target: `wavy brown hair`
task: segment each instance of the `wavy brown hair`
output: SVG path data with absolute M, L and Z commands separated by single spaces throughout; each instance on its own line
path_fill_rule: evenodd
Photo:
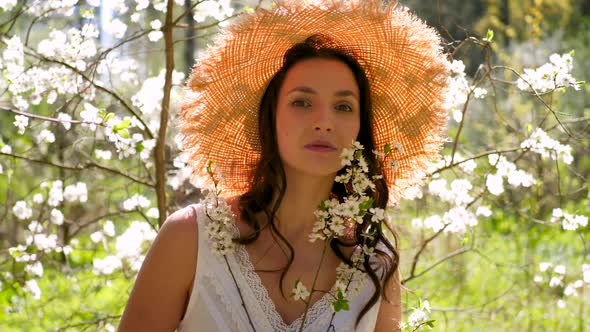
M 312 58 L 332 59 L 340 61 L 348 66 L 352 72 L 358 85 L 360 93 L 360 129 L 357 139 L 369 153 L 364 153 L 369 169 L 370 176 L 382 174 L 383 164 L 371 152 L 376 150 L 373 134 L 373 126 L 370 84 L 365 73 L 353 52 L 337 45 L 328 37 L 321 35 L 314 35 L 307 38 L 304 42 L 296 44 L 285 53 L 282 66 L 269 82 L 261 100 L 258 115 L 258 128 L 261 151 L 261 156 L 251 175 L 251 188 L 239 198 L 238 206 L 242 220 L 254 230 L 251 234 L 247 234 L 235 241 L 241 244 L 250 244 L 258 239 L 262 228 L 255 215 L 261 211 L 267 216 L 271 230 L 289 249 L 288 261 L 284 268 L 280 269 L 281 275 L 279 287 L 283 296 L 283 278 L 293 262 L 295 253 L 293 248 L 283 235 L 279 232 L 275 223 L 275 216 L 286 191 L 286 175 L 277 145 L 276 120 L 276 110 L 279 93 L 287 73 L 296 64 Z M 375 248 L 376 258 L 370 261 L 366 255 L 363 268 L 376 288 L 374 293 L 359 314 L 356 321 L 357 325 L 365 314 L 372 308 L 382 294 L 387 298 L 384 288 L 399 266 L 398 239 L 396 234 L 385 222 L 377 224 L 371 222 L 370 215 L 366 215 L 362 224 L 357 225 L 352 240 L 331 239 L 330 246 L 334 253 L 347 264 L 353 266 L 350 258 L 345 256 L 341 249 L 365 244 Z M 385 178 L 375 180 L 376 190 L 366 192 L 374 201 L 374 206 L 385 209 L 387 204 L 389 193 Z M 343 184 L 334 182 L 331 192 L 341 200 L 348 194 Z M 393 235 L 394 245 L 389 241 L 385 234 L 386 229 Z M 343 167 L 338 174 L 345 172 Z

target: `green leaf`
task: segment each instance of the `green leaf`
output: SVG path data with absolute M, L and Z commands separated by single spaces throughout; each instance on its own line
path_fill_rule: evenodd
M 426 324 L 426 325 L 432 328 L 434 327 L 434 324 L 435 320 L 430 320 L 424 323 Z
M 114 133 L 118 133 L 118 131 L 123 130 L 129 128 L 130 124 L 131 124 L 131 120 L 129 119 L 127 119 L 112 127 L 114 128 L 112 129 Z
M 115 114 L 111 112 L 107 113 L 104 117 L 104 118 L 103 122 L 106 123 L 115 116 Z
M 462 238 L 461 242 L 461 246 L 465 246 L 468 245 L 470 240 L 469 237 L 466 236 Z
M 245 6 L 243 10 L 245 11 L 243 12 L 250 13 L 254 13 L 254 8 L 253 8 L 250 6 Z
M 572 49 L 569 53 L 570 56 L 574 57 L 575 53 L 575 50 Z
M 136 149 L 138 153 L 142 152 L 145 149 L 142 143 L 140 142 L 139 141 L 136 145 Z
M 386 155 L 390 153 L 391 151 L 391 147 L 389 143 L 388 143 L 386 144 L 385 144 L 384 148 L 384 152 Z
M 483 40 L 489 42 L 490 44 L 494 36 L 494 34 L 493 30 L 489 29 L 488 28 L 486 36 Z
M 130 135 L 127 129 L 121 129 L 123 130 L 118 130 L 117 134 L 123 138 L 129 138 L 130 136 Z

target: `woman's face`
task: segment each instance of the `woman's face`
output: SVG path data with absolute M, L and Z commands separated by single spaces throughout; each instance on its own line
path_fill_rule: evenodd
M 316 58 L 303 61 L 293 66 L 287 73 L 279 93 L 276 114 L 276 126 L 279 152 L 286 171 L 291 170 L 317 176 L 333 175 L 342 168 L 340 160 L 340 154 L 343 148 L 350 148 L 352 143 L 357 137 L 360 127 L 360 94 L 358 86 L 351 70 L 344 63 L 337 60 Z

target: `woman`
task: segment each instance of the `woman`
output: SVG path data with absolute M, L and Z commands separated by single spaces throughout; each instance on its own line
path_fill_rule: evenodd
M 436 33 L 405 11 L 373 1 L 317 1 L 310 3 L 279 2 L 275 7 L 248 15 L 232 26 L 198 63 L 188 83 L 189 93 L 182 111 L 181 130 L 184 136 L 184 145 L 198 176 L 211 160 L 223 177 L 219 183 L 232 216 L 226 218 L 229 222 L 216 224 L 215 202 L 189 206 L 172 214 L 161 229 L 142 266 L 120 325 L 120 331 L 276 331 L 399 331 L 401 308 L 398 249 L 388 239 L 386 221 L 374 222 L 377 210 L 397 201 L 405 188 L 419 182 L 429 161 L 436 159 L 446 115 L 443 106 L 448 64 L 442 55 Z M 308 239 L 317 231 L 318 207 L 325 201 L 344 202 L 351 187 L 338 181 L 350 169 L 341 162 L 342 152 L 352 148 L 352 141 L 360 142 L 366 170 L 375 187 L 362 193 L 372 199 L 372 210 L 354 223 L 346 223 L 346 234 L 312 242 Z M 225 224 L 236 245 L 235 251 L 216 251 L 214 228 Z M 362 277 L 339 289 L 342 267 L 356 266 Z M 396 146 L 387 165 L 379 157 L 387 143 Z

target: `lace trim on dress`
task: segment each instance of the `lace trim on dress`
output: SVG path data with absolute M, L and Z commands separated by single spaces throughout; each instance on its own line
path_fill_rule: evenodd
M 204 246 L 199 248 L 199 254 L 203 249 L 208 252 L 199 255 L 198 263 L 207 268 L 200 269 L 198 273 L 202 273 L 202 276 L 206 277 L 215 290 L 226 310 L 228 310 L 234 323 L 234 326 L 249 326 L 249 325 L 242 306 L 236 306 L 236 303 L 241 303 L 239 298 L 232 296 L 233 292 L 226 292 L 226 287 L 230 286 L 235 287 L 234 282 L 228 274 L 226 263 L 223 257 L 214 256 L 210 251 L 206 237 L 203 241 Z M 197 224 L 200 220 L 205 225 L 209 220 L 202 205 L 200 205 L 194 208 L 197 215 Z M 204 228 L 199 230 L 201 234 L 205 235 Z
M 262 283 L 259 275 L 254 271 L 254 267 L 246 250 L 244 245 L 238 245 L 235 255 L 236 259 L 240 267 L 240 271 L 247 282 L 263 310 L 268 316 L 268 318 L 274 330 L 279 331 L 298 331 L 304 315 L 302 315 L 288 325 L 284 321 L 278 312 L 274 303 L 270 297 L 266 288 Z M 333 312 L 330 305 L 331 293 L 335 292 L 335 284 L 328 294 L 327 293 L 309 308 L 304 326 L 304 330 L 313 324 L 317 327 L 318 320 L 323 316 L 327 324 Z M 240 235 L 234 218 L 234 222 L 229 225 L 231 232 L 239 236 Z

